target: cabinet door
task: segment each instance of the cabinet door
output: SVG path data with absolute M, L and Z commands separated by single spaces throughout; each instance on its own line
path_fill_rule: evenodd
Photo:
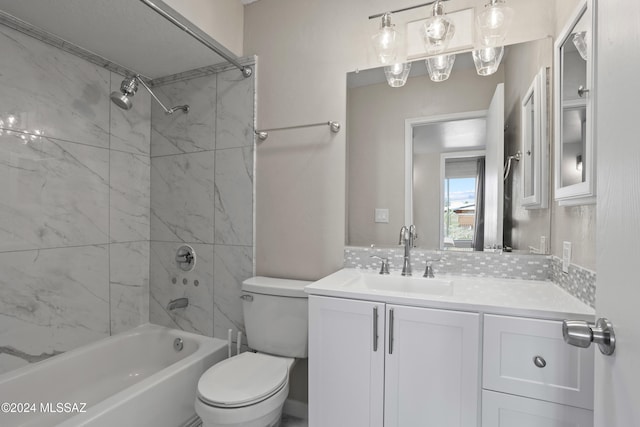
M 345 426 L 354 427 L 382 427 L 383 418 L 384 342 L 384 304 L 369 302 L 313 296 L 309 297 L 309 427 Z
M 482 427 L 593 427 L 593 412 L 589 410 L 516 396 L 484 390 L 483 393 Z
M 480 384 L 479 375 L 479 314 L 471 313 L 387 305 L 385 381 L 385 427 L 474 427 L 478 425 L 478 405 Z

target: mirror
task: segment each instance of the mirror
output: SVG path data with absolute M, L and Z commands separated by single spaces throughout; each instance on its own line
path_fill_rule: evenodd
M 458 223 L 469 228 L 473 199 L 453 201 L 452 192 L 456 183 L 449 181 L 448 210 L 444 207 L 448 158 L 465 157 L 467 152 L 485 151 L 485 183 L 490 181 L 489 187 L 497 189 L 494 195 L 484 197 L 494 209 L 483 214 L 484 225 L 490 224 L 495 233 L 483 246 L 510 246 L 518 250 L 539 252 L 543 235 L 548 242 L 550 234 L 550 210 L 530 211 L 522 208 L 521 162 L 512 161 L 509 177 L 503 179 L 505 158 L 522 150 L 521 119 L 521 102 L 532 81 L 541 68 L 550 67 L 553 51 L 551 38 L 505 47 L 504 59 L 497 73 L 484 77 L 478 76 L 470 53 L 458 54 L 449 79 L 443 82 L 432 82 L 426 73 L 425 60 L 413 62 L 409 79 L 403 87 L 392 88 L 385 82 L 383 68 L 347 73 L 347 213 L 346 244 L 353 246 L 394 246 L 398 244 L 398 232 L 410 217 L 416 225 L 418 233 L 417 246 L 426 249 L 450 249 L 471 250 L 470 230 L 458 230 L 445 237 L 447 215 L 456 214 Z M 491 126 L 499 137 L 504 136 L 504 143 L 487 144 L 487 113 L 498 86 L 503 84 L 504 111 L 499 115 L 507 130 L 493 120 Z M 412 143 L 415 151 L 405 151 L 406 139 Z M 466 182 L 467 189 L 474 187 L 475 183 Z M 405 176 L 409 173 L 410 179 L 405 183 Z
M 556 60 L 558 64 L 555 75 L 555 115 L 556 161 L 555 199 L 560 201 L 560 205 L 571 205 L 595 203 L 595 168 L 592 113 L 594 93 L 592 75 L 593 41 L 593 17 L 591 1 L 582 1 L 561 33 L 555 45 Z

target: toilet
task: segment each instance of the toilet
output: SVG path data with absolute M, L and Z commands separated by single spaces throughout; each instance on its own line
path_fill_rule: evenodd
M 279 425 L 283 406 L 289 392 L 289 375 L 298 358 L 306 358 L 308 353 L 308 300 L 303 288 L 312 282 L 262 277 L 254 277 L 242 282 L 242 302 L 248 346 L 257 352 L 246 352 L 218 363 L 207 370 L 201 377 L 198 383 L 195 410 L 203 423 L 203 427 L 271 427 Z

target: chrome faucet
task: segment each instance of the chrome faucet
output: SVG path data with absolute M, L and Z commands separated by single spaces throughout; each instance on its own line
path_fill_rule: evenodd
M 189 301 L 188 298 L 184 297 L 182 298 L 178 298 L 170 301 L 167 306 L 167 310 L 171 311 L 180 308 L 185 308 L 189 305 Z
M 404 249 L 403 266 L 401 274 L 403 276 L 412 276 L 412 270 L 410 256 L 410 249 L 414 246 L 414 242 L 417 238 L 417 234 L 416 229 L 414 225 L 410 225 L 409 227 L 403 225 L 400 231 L 399 245 L 404 245 Z

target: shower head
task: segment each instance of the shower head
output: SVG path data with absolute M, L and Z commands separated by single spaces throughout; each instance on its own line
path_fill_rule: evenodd
M 181 110 L 188 114 L 190 106 L 186 105 L 176 106 L 168 109 L 157 97 L 154 93 L 141 78 L 138 74 L 134 76 L 125 78 L 122 82 L 120 88 L 120 92 L 115 91 L 111 93 L 110 98 L 118 107 L 127 110 L 131 109 L 133 105 L 131 99 L 134 96 L 138 89 L 138 83 L 140 83 L 150 94 L 163 109 L 168 116 L 177 110 Z
M 134 96 L 138 89 L 137 76 L 133 76 L 135 77 L 125 78 L 122 82 L 120 88 L 120 92 L 115 91 L 111 93 L 110 97 L 113 102 L 120 108 L 127 110 L 131 109 L 133 104 L 130 98 Z

